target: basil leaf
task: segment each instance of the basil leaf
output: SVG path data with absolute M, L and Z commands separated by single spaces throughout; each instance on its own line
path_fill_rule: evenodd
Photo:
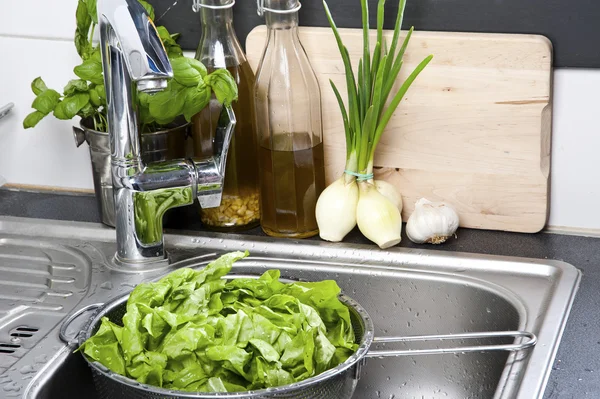
M 183 51 L 179 45 L 176 45 L 172 46 L 166 46 L 167 54 L 170 60 L 172 60 L 183 57 Z
M 103 83 L 96 86 L 95 89 L 103 103 L 106 103 L 106 93 L 104 84 Z
M 74 41 L 76 49 L 81 58 L 85 60 L 89 58 L 89 41 L 86 33 L 81 33 L 78 29 L 75 34 Z
M 87 0 L 79 0 L 76 11 L 76 17 L 77 29 L 83 32 L 89 30 L 92 21 L 90 15 L 88 8 Z
M 225 69 L 218 69 L 204 78 L 206 84 L 209 85 L 214 92 L 219 102 L 228 106 L 238 98 L 238 90 L 237 85 L 233 77 L 229 71 Z
M 92 19 L 88 10 L 88 6 L 86 0 L 79 0 L 76 11 L 76 18 L 77 26 L 75 36 L 75 45 L 78 53 L 83 59 L 87 58 L 87 53 L 89 49 L 89 40 L 88 36 L 90 27 L 92 22 Z
M 212 94 L 210 89 L 211 88 L 204 84 L 202 88 L 197 87 L 187 88 L 186 93 L 185 102 L 183 110 L 183 114 L 187 122 L 192 121 L 192 117 L 201 111 L 209 104 L 210 100 Z
M 159 92 L 148 98 L 150 115 L 159 123 L 164 125 L 172 122 L 175 118 L 183 113 L 183 108 L 185 104 L 185 96 L 180 94 L 183 90 L 185 88 L 172 80 L 166 90 Z
M 165 46 L 171 45 L 177 45 L 175 35 L 171 35 L 165 26 L 157 26 L 157 31 L 161 40 Z
M 40 76 L 32 82 L 31 87 L 32 90 L 35 95 L 40 95 L 40 94 L 48 89 L 45 83 Z
M 76 116 L 89 102 L 89 93 L 78 93 L 71 96 L 66 97 L 60 102 L 59 102 L 54 110 L 54 116 L 59 119 L 64 120 L 69 120 Z
M 153 6 L 151 5 L 147 2 L 143 0 L 138 0 L 138 1 L 144 8 L 150 19 L 153 20 L 155 19 L 155 14 Z
M 32 107 L 38 111 L 46 115 L 53 111 L 57 105 L 60 99 L 60 94 L 54 90 L 51 89 L 47 89 L 37 96 L 33 102 Z
M 64 89 L 64 96 L 68 96 L 77 92 L 87 92 L 88 90 L 88 85 L 86 81 L 84 80 L 79 79 L 75 79 L 68 82 Z
M 97 0 L 86 0 L 88 13 L 92 20 L 94 24 L 98 24 L 97 9 Z
M 190 66 L 199 72 L 202 78 L 204 78 L 207 74 L 207 69 L 205 65 L 201 62 L 194 58 L 186 58 L 187 61 Z
M 180 84 L 184 86 L 191 87 L 195 87 L 200 83 L 202 78 L 200 73 L 197 69 L 192 67 L 187 57 L 179 57 L 181 58 L 176 58 L 171 61 L 173 72 L 174 79 Z
M 175 42 L 179 36 L 178 34 L 171 35 L 168 31 L 164 26 L 158 26 L 157 29 L 160 38 L 164 45 L 168 55 L 170 59 L 178 58 L 183 56 L 183 52 L 180 46 Z
M 102 105 L 102 101 L 98 93 L 97 88 L 94 87 L 89 90 L 90 99 L 90 103 L 95 107 L 98 107 Z
M 99 47 L 96 47 L 92 52 L 90 56 L 90 59 L 102 64 L 102 62 L 101 51 Z
M 23 127 L 26 129 L 35 127 L 46 115 L 39 111 L 35 111 L 31 113 L 24 119 L 23 123 Z
M 150 97 L 152 96 L 147 93 L 141 92 L 138 95 L 138 100 L 139 106 L 138 104 L 139 118 L 140 122 L 142 125 L 151 123 L 155 122 L 155 118 L 150 115 L 149 105 Z
M 88 102 L 79 112 L 80 116 L 84 118 L 91 117 L 96 113 L 96 109 L 92 104 Z
M 74 68 L 74 73 L 80 78 L 91 82 L 99 85 L 104 83 L 103 79 L 102 70 L 102 64 L 95 60 L 89 59 Z

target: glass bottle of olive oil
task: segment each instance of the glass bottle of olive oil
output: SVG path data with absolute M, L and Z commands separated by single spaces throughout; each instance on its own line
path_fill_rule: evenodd
M 268 40 L 257 73 L 254 95 L 256 116 L 256 124 L 259 136 L 259 163 L 262 211 L 261 224 L 265 233 L 272 236 L 303 238 L 318 234 L 315 212 L 317 199 L 325 187 L 320 88 L 317 79 L 298 37 L 298 0 L 264 0 L 264 8 L 260 10 L 265 16 L 268 29 Z
M 233 0 L 201 0 L 197 3 L 201 14 L 202 34 L 196 56 L 207 68 L 209 72 L 222 68 L 229 69 L 238 86 L 238 100 L 232 104 L 237 121 L 227 160 L 221 207 L 201 210 L 201 219 L 206 228 L 222 231 L 232 231 L 252 228 L 258 226 L 260 219 L 259 185 L 258 178 L 258 146 L 255 125 L 253 98 L 253 90 L 255 79 L 253 72 L 242 50 L 233 26 Z M 222 107 L 214 97 L 208 106 L 193 118 L 194 156 L 210 156 L 214 153 L 215 133 Z

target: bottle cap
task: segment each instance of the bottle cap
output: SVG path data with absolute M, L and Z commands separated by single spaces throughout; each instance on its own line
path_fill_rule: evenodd
M 223 0 L 219 1 L 211 0 L 213 1 L 203 0 L 193 0 L 193 4 L 192 8 L 194 12 L 199 12 L 201 8 L 218 9 L 227 9 L 233 7 L 235 4 L 235 0 Z M 217 3 L 215 4 L 207 4 L 209 3 Z
M 300 1 L 295 0 L 282 2 L 283 1 L 266 0 L 268 5 L 269 6 L 265 7 L 265 0 L 261 0 L 257 0 L 257 12 L 259 16 L 263 17 L 265 12 L 270 12 L 280 14 L 288 14 L 297 12 L 301 9 L 301 5 Z M 284 3 L 281 8 L 275 9 L 270 5 L 275 2 L 278 3 Z

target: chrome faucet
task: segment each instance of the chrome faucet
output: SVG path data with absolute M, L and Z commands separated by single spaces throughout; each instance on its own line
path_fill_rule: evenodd
M 218 156 L 208 159 L 194 159 L 145 164 L 141 160 L 139 131 L 135 109 L 136 89 L 142 92 L 152 93 L 165 89 L 173 74 L 167 54 L 154 25 L 143 8 L 137 0 L 99 0 L 97 4 L 101 47 L 108 112 L 108 128 L 111 146 L 111 164 L 115 203 L 117 246 L 115 261 L 117 265 L 126 270 L 151 270 L 167 261 L 163 240 L 162 219 L 165 212 L 170 208 L 192 204 L 197 197 L 203 208 L 218 207 L 221 201 L 226 160 L 230 141 L 236 121 L 231 107 L 224 107 L 216 134 L 216 143 L 221 143 Z

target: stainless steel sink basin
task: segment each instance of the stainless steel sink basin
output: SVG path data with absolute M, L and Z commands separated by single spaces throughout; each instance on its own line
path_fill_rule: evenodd
M 354 398 L 478 398 L 541 398 L 581 275 L 573 266 L 561 262 L 401 249 L 380 251 L 367 246 L 300 241 L 275 240 L 268 238 L 194 233 L 189 235 L 167 235 L 167 245 L 175 263 L 172 267 L 203 265 L 222 252 L 247 248 L 253 256 L 237 264 L 234 271 L 240 274 L 259 274 L 269 268 L 280 268 L 284 277 L 309 280 L 335 279 L 345 292 L 361 303 L 373 318 L 378 336 L 397 335 L 443 334 L 473 331 L 529 330 L 538 335 L 538 343 L 533 350 L 514 354 L 497 352 L 414 356 L 368 360 Z M 100 303 L 129 290 L 139 282 L 155 278 L 168 270 L 143 275 L 118 273 L 112 269 L 111 260 L 115 250 L 114 231 L 94 224 L 55 222 L 0 217 L 0 397 L 21 397 L 33 399 L 95 398 L 93 383 L 85 362 L 58 338 L 59 323 L 68 314 L 89 304 Z

